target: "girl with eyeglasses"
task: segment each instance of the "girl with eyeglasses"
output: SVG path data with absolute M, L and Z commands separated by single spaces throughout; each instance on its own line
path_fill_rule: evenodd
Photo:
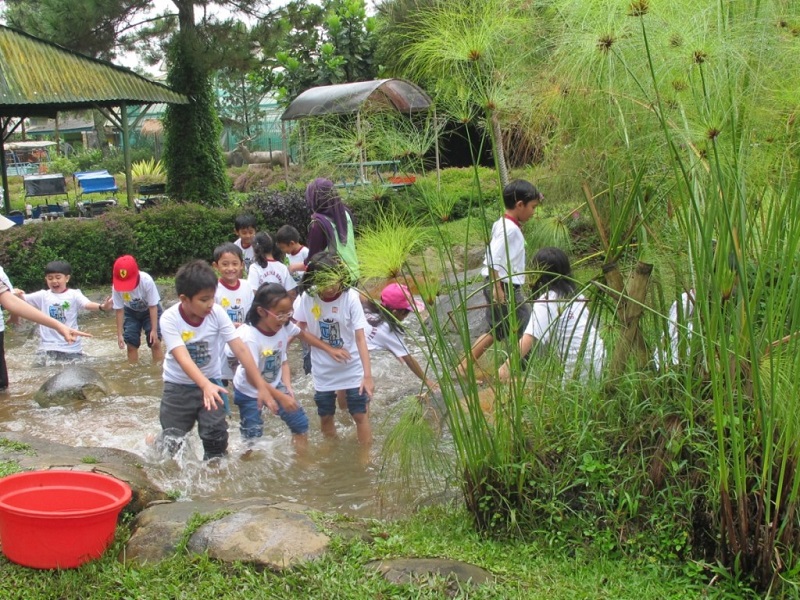
M 287 290 L 277 283 L 268 283 L 261 286 L 256 292 L 244 325 L 237 330 L 238 337 L 243 341 L 255 360 L 265 381 L 288 396 L 288 401 L 278 402 L 278 414 L 292 432 L 294 442 L 299 449 L 304 448 L 307 442 L 308 419 L 304 410 L 295 399 L 287 356 L 287 348 L 290 341 L 295 336 L 329 354 L 333 361 L 341 362 L 349 359 L 350 355 L 346 350 L 333 348 L 301 330 L 291 321 L 293 301 Z M 257 401 L 257 390 L 248 382 L 243 368 L 238 366 L 233 378 L 234 402 L 239 409 L 241 435 L 247 440 L 261 437 L 263 433 L 262 405 Z

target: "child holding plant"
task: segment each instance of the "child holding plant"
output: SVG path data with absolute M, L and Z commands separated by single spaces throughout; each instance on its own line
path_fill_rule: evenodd
M 569 259 L 563 250 L 553 247 L 547 247 L 538 251 L 534 258 L 535 268 L 542 273 L 534 286 L 534 296 L 539 295 L 534 302 L 529 322 L 519 343 L 520 356 L 524 358 L 534 346 L 551 351 L 560 359 L 564 368 L 563 381 L 576 377 L 582 381 L 600 374 L 605 358 L 604 345 L 589 317 L 588 302 L 584 296 L 576 293 L 576 285 L 573 279 Z M 506 361 L 500 369 L 499 378 L 504 381 L 510 378 L 510 361 Z
M 530 315 L 530 308 L 524 301 L 521 288 L 525 282 L 526 259 L 525 254 L 525 241 L 521 226 L 533 216 L 535 210 L 543 200 L 543 196 L 533 184 L 523 180 L 513 180 L 503 190 L 504 214 L 493 225 L 489 244 L 481 273 L 485 279 L 483 292 L 487 302 L 486 318 L 490 324 L 490 331 L 478 337 L 472 346 L 470 352 L 458 365 L 457 372 L 462 375 L 466 375 L 469 358 L 476 363 L 495 340 L 500 341 L 508 337 L 511 324 L 509 310 L 512 305 L 516 313 L 517 335 L 521 333 Z
M 335 415 L 337 390 L 344 390 L 348 409 L 356 425 L 358 441 L 365 446 L 370 444 L 372 437 L 368 414 L 368 407 L 374 388 L 365 332 L 368 326 L 358 292 L 348 286 L 351 275 L 338 257 L 330 252 L 319 252 L 312 257 L 301 285 L 305 291 L 296 301 L 295 318 L 298 326 L 331 347 L 347 350 L 351 358 L 343 363 L 337 362 L 319 347 L 311 346 L 312 375 L 315 391 L 314 398 L 321 421 L 321 428 L 324 435 L 331 437 L 336 436 Z

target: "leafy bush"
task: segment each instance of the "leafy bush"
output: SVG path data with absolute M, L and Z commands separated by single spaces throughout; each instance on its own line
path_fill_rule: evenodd
M 102 151 L 98 149 L 92 149 L 74 155 L 73 160 L 77 166 L 77 170 L 78 172 L 93 170 L 103 159 Z
M 0 263 L 6 270 L 15 286 L 30 290 L 43 288 L 44 267 L 47 262 L 58 259 L 67 261 L 73 266 L 72 287 L 106 285 L 111 283 L 111 268 L 114 260 L 120 255 L 129 253 L 135 255 L 142 269 L 154 276 L 172 275 L 180 265 L 193 258 L 210 259 L 216 245 L 234 238 L 233 222 L 238 211 L 231 209 L 210 209 L 196 204 L 166 204 L 136 214 L 123 209 L 115 210 L 93 219 L 62 219 L 53 222 L 29 224 L 6 231 L 0 243 Z
M 51 160 L 48 166 L 48 171 L 51 173 L 60 173 L 67 177 L 71 177 L 74 172 L 79 171 L 78 164 L 72 159 L 62 156 L 58 156 Z
M 256 216 L 259 222 L 259 227 L 273 233 L 282 226 L 287 224 L 296 228 L 300 234 L 302 240 L 304 240 L 310 224 L 310 214 L 306 205 L 304 191 L 293 189 L 288 191 L 263 190 L 252 193 L 249 198 L 243 205 L 239 212 L 249 212 Z

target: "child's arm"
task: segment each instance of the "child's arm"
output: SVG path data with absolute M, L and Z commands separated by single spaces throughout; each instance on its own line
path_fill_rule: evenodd
M 124 339 L 124 308 L 115 309 L 116 316 L 116 320 L 118 347 L 123 350 L 126 346 Z
M 298 410 L 299 406 L 294 397 L 294 392 L 291 383 L 291 373 L 288 360 L 284 360 L 281 367 L 281 381 L 288 391 L 288 396 L 293 401 L 289 403 L 280 402 L 282 407 L 285 410 L 289 412 L 294 412 Z
M 72 328 L 50 317 L 39 310 L 13 294 L 3 286 L 0 290 L 0 305 L 11 313 L 20 317 L 54 329 L 69 343 L 75 342 L 78 336 L 92 337 L 92 335 Z
M 348 351 L 344 348 L 337 349 L 323 342 L 318 338 L 308 332 L 305 328 L 301 328 L 301 332 L 296 337 L 310 346 L 312 346 L 322 350 L 329 354 L 336 362 L 347 362 L 351 357 Z
M 204 406 L 207 410 L 214 410 L 224 406 L 224 402 L 220 394 L 227 393 L 226 389 L 219 386 L 210 381 L 202 372 L 192 359 L 187 348 L 183 345 L 179 345 L 172 349 L 170 352 L 187 376 L 202 390 Z
M 359 393 L 366 393 L 369 398 L 372 398 L 374 391 L 374 383 L 371 372 L 371 364 L 366 341 L 366 337 L 363 329 L 357 329 L 355 332 L 355 338 L 363 368 L 364 373 L 362 382 L 359 388 Z
M 249 383 L 258 390 L 258 400 L 259 406 L 267 406 L 273 414 L 277 413 L 278 407 L 276 403 L 277 397 L 283 406 L 294 403 L 294 399 L 287 395 L 277 390 L 273 387 L 265 382 L 252 355 L 243 341 L 239 338 L 235 338 L 227 342 L 229 347 L 245 371 L 246 377 Z
M 149 338 L 149 346 L 155 346 L 158 342 L 158 305 L 156 304 L 148 307 L 151 324 L 151 332 Z
M 409 354 L 407 354 L 401 358 L 411 371 L 424 383 L 430 388 L 434 388 L 438 387 L 436 383 L 426 377 L 423 370 L 415 358 Z
M 494 301 L 499 304 L 505 304 L 507 300 L 506 298 L 505 289 L 499 274 L 495 269 L 489 267 L 489 278 L 494 288 Z
M 520 358 L 526 357 L 536 340 L 532 335 L 525 332 L 519 342 L 519 346 Z M 510 371 L 510 359 L 508 359 L 500 368 L 498 372 L 498 378 L 504 381 L 510 379 L 511 376 Z

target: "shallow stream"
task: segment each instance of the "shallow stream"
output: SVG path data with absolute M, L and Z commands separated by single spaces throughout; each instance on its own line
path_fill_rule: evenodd
M 295 501 L 319 510 L 368 517 L 388 517 L 406 514 L 423 490 L 407 490 L 407 483 L 392 483 L 382 466 L 381 448 L 389 430 L 398 421 L 404 398 L 419 391 L 419 380 L 389 352 L 371 353 L 376 390 L 370 411 L 375 442 L 366 454 L 357 443 L 350 415 L 337 410 L 338 439 L 331 440 L 322 438 L 314 404 L 311 377 L 303 374 L 300 344 L 295 342 L 289 350 L 295 391 L 311 422 L 307 454 L 298 455 L 291 441 L 291 434 L 279 418 L 265 413 L 265 434 L 248 453 L 239 432 L 236 406 L 229 420 L 229 456 L 216 466 L 201 461 L 202 447 L 195 429 L 188 437 L 187 450 L 175 459 L 164 459 L 147 440 L 160 433 L 159 407 L 162 385 L 160 366 L 151 363 L 149 349 L 141 348 L 139 365 L 128 365 L 125 352 L 117 347 L 114 315 L 83 314 L 79 327 L 95 336 L 84 340 L 84 352 L 90 357 L 87 363 L 104 377 L 113 393 L 97 401 L 42 409 L 32 398 L 43 382 L 67 366 L 34 367 L 39 333 L 27 323 L 6 332 L 5 342 L 10 382 L 8 396 L 0 396 L 0 430 L 17 431 L 75 447 L 87 447 L 87 457 L 91 457 L 90 447 L 111 447 L 127 450 L 142 457 L 142 463 L 152 481 L 166 491 L 182 498 L 220 500 L 259 496 L 266 499 Z M 408 346 L 421 365 L 425 363 L 421 350 Z M 412 322 L 411 329 L 420 327 Z

